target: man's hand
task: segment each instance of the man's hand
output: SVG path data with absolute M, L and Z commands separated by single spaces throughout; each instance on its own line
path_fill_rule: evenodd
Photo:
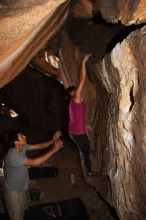
M 56 141 L 62 136 L 62 132 L 59 130 L 55 132 L 53 138 L 54 141 Z
M 61 147 L 62 149 L 63 145 L 63 141 L 59 139 L 57 140 L 56 140 L 53 146 L 53 151 L 56 152 L 60 150 Z

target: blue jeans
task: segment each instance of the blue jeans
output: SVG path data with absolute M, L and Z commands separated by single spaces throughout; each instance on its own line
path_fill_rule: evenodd
M 78 146 L 80 150 L 83 154 L 84 160 L 84 164 L 87 171 L 87 172 L 91 172 L 91 165 L 90 154 L 89 150 L 90 148 L 90 144 L 89 139 L 87 135 L 88 134 L 76 135 L 71 133 L 69 134 L 72 139 Z
M 9 216 L 11 220 L 23 220 L 24 214 L 25 214 L 26 200 L 26 194 L 25 192 L 13 191 L 8 191 L 10 192 L 5 192 L 5 197 L 6 205 Z

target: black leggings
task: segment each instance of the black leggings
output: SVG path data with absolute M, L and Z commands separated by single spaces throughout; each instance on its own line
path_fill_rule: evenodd
M 87 172 L 90 172 L 91 171 L 91 167 L 90 152 L 89 153 L 90 144 L 89 139 L 87 135 L 86 134 L 86 133 L 81 135 L 77 135 L 70 133 L 70 136 L 75 143 L 76 143 L 83 154 L 84 158 L 84 164 L 87 170 Z

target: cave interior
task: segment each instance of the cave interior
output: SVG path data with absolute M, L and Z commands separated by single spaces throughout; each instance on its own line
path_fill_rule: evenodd
M 20 128 L 26 135 L 29 143 L 35 143 L 44 141 L 51 137 L 56 130 L 61 130 L 65 143 L 65 147 L 70 142 L 68 134 L 69 115 L 68 112 L 68 103 L 66 97 L 66 89 L 69 85 L 76 84 L 79 79 L 79 71 L 82 58 L 85 53 L 92 53 L 87 63 L 87 80 L 84 95 L 88 105 L 87 123 L 89 124 L 89 137 L 91 142 L 93 155 L 97 159 L 93 159 L 94 169 L 97 170 L 97 177 L 92 181 L 85 180 L 92 190 L 98 199 L 98 203 L 102 202 L 102 208 L 106 210 L 105 216 L 99 212 L 102 216 L 100 219 L 144 220 L 146 216 L 146 212 L 144 211 L 146 190 L 140 190 L 139 187 L 144 188 L 144 182 L 139 183 L 137 171 L 133 161 L 138 159 L 136 146 L 140 143 L 143 147 L 143 142 L 135 138 L 137 133 L 141 138 L 141 130 L 136 130 L 135 128 L 141 118 L 133 119 L 133 134 L 135 143 L 132 156 L 131 153 L 132 144 L 128 138 L 128 145 L 124 143 L 123 146 L 130 146 L 129 153 L 122 152 L 120 147 L 115 148 L 115 145 L 120 146 L 119 142 L 123 143 L 121 139 L 122 134 L 117 135 L 118 131 L 117 126 L 122 126 L 118 120 L 121 108 L 120 103 L 124 103 L 123 108 L 129 100 L 130 103 L 129 112 L 137 112 L 136 105 L 138 97 L 141 103 L 145 96 L 140 92 L 136 92 L 136 86 L 135 79 L 125 76 L 126 80 L 133 83 L 129 91 L 129 99 L 127 99 L 126 87 L 130 88 L 125 83 L 125 91 L 122 87 L 119 81 L 123 79 L 116 68 L 111 63 L 114 58 L 109 56 L 113 53 L 114 48 L 121 44 L 134 33 L 139 33 L 141 29 L 145 30 L 145 22 L 135 24 L 125 25 L 119 20 L 115 24 L 103 18 L 102 13 L 98 10 L 88 17 L 74 17 L 71 12 L 63 25 L 60 29 L 33 57 L 21 72 L 11 81 L 0 89 L 0 119 L 1 141 L 6 130 L 13 128 Z M 122 197 L 118 201 L 118 192 L 120 192 L 120 196 L 123 191 L 128 194 L 129 190 L 120 190 L 120 183 L 123 174 L 128 169 L 129 173 L 128 178 L 132 175 L 131 183 L 124 182 L 125 186 L 132 184 L 133 190 L 133 195 L 130 190 L 129 197 L 124 194 L 125 202 L 121 203 Z M 145 89 L 145 76 L 138 76 L 138 83 L 144 95 Z M 131 168 L 123 170 L 126 162 L 124 164 L 117 159 L 121 152 L 122 159 L 131 161 Z M 139 61 L 139 73 L 145 65 L 145 55 Z M 144 53 L 145 49 L 140 53 L 136 47 L 132 51 L 135 56 L 136 50 L 138 60 L 138 54 Z M 144 175 L 145 171 L 142 164 L 139 162 L 138 166 Z M 104 68 L 109 71 L 107 78 L 106 73 L 101 76 Z M 1 155 L 3 154 L 4 148 L 3 143 L 1 143 Z M 135 201 L 133 209 L 131 206 L 131 201 Z M 142 41 L 137 38 L 135 45 Z M 119 102 L 119 94 L 124 95 Z M 144 111 L 142 111 L 140 116 L 144 118 Z M 70 158 L 64 158 L 68 164 Z M 128 130 L 125 120 L 124 128 Z M 128 131 L 125 135 L 130 138 Z M 127 208 L 125 203 L 130 201 Z M 1 156 L 1 164 L 4 157 Z M 113 139 L 110 132 L 112 129 Z M 141 149 L 139 155 L 143 154 Z M 136 200 L 137 196 L 139 198 L 137 203 Z M 68 156 L 68 152 L 63 154 Z M 102 69 L 101 65 L 105 66 Z M 115 174 L 115 177 L 111 176 Z

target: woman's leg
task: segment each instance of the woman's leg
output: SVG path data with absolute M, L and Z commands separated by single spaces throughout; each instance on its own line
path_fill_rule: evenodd
M 84 158 L 84 164 L 86 168 L 87 172 L 87 173 L 91 172 L 91 165 L 90 154 L 89 150 L 90 146 L 90 143 L 87 135 L 86 134 L 80 135 L 78 135 L 70 134 L 71 137 L 74 141 L 79 147 L 79 148 L 83 154 Z

